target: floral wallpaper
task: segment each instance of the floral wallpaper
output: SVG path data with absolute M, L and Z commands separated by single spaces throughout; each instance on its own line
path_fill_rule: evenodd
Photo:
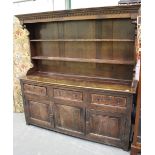
M 13 90 L 14 108 L 14 112 L 23 112 L 23 105 L 21 89 L 20 84 L 20 77 L 25 76 L 27 72 L 32 66 L 30 57 L 30 53 L 29 38 L 28 39 L 29 32 L 25 29 L 23 29 L 22 25 L 20 25 L 18 18 L 14 17 L 13 30 L 13 82 L 14 82 L 13 86 Z

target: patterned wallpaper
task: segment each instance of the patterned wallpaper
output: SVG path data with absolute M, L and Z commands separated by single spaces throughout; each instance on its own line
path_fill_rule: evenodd
M 14 107 L 14 112 L 23 112 L 23 103 L 21 93 L 20 81 L 19 80 L 22 76 L 26 75 L 27 71 L 32 67 L 30 56 L 30 52 L 29 39 L 28 37 L 29 33 L 26 29 L 23 29 L 22 25 L 20 25 L 18 18 L 14 17 L 13 30 L 13 83 L 14 81 L 13 89 L 14 93 L 13 91 Z

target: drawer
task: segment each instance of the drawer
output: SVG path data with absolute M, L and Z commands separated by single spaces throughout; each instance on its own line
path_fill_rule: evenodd
M 79 91 L 70 90 L 62 89 L 55 88 L 53 91 L 54 91 L 54 98 L 66 100 L 79 101 L 83 101 L 83 93 Z
M 126 107 L 127 103 L 127 101 L 126 97 L 116 96 L 104 94 L 91 94 L 91 102 L 92 104 L 105 105 L 120 107 Z
M 41 96 L 46 96 L 46 91 L 47 93 L 46 88 L 47 87 L 33 85 L 29 84 L 24 84 L 24 87 L 23 85 L 24 92 L 33 94 Z

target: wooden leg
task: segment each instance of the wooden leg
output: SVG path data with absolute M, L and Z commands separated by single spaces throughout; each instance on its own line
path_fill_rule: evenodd
M 130 155 L 136 155 L 140 152 L 140 148 L 136 146 L 132 145 L 131 148 L 131 150 Z
M 131 150 L 130 155 L 137 155 L 137 150 L 135 148 L 131 148 Z

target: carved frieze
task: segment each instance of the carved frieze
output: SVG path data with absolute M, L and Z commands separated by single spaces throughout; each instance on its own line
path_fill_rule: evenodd
M 75 17 L 74 18 L 75 21 L 76 17 L 85 16 L 89 16 L 90 19 L 92 15 L 93 16 L 99 17 L 100 15 L 104 15 L 113 14 L 114 16 L 122 14 L 128 14 L 132 16 L 132 14 L 137 14 L 137 11 L 140 6 L 141 5 L 135 5 L 133 6 L 120 6 L 102 7 L 92 8 L 78 9 L 66 10 L 58 11 L 54 11 L 39 13 L 28 14 L 21 15 L 17 15 L 21 22 L 26 23 L 32 23 L 42 21 L 42 20 L 47 21 L 54 21 L 54 19 L 59 20 L 65 19 L 67 20 L 71 20 L 70 16 L 71 17 Z
M 93 94 L 91 95 L 92 99 L 92 103 L 101 104 L 106 105 L 117 106 L 122 107 L 126 107 L 126 98 L 124 97 L 113 96 L 107 95 Z
M 24 91 L 27 93 L 29 93 L 41 96 L 46 96 L 46 88 L 44 87 L 37 86 L 26 84 L 24 84 Z
M 82 92 L 68 90 L 58 89 L 54 89 L 54 97 L 57 98 L 66 100 L 81 101 L 83 100 L 83 96 Z

